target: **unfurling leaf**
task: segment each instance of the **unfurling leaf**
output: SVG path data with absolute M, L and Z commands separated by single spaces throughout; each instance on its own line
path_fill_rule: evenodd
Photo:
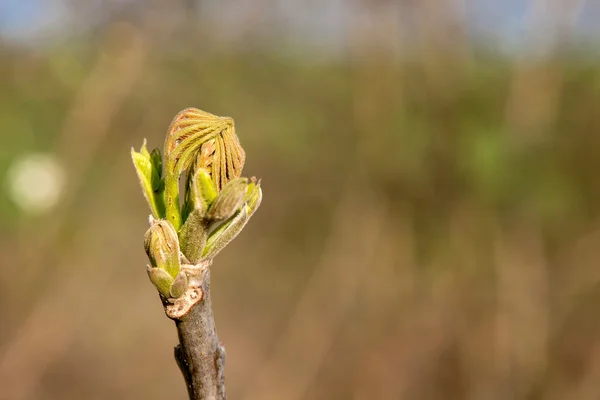
M 145 139 L 139 153 L 132 148 L 131 151 L 132 160 L 142 188 L 143 193 L 150 207 L 153 216 L 157 219 L 164 217 L 165 213 L 165 208 L 163 200 L 162 191 L 161 167 L 160 160 L 160 153 L 157 149 L 153 150 L 152 155 L 147 151 L 146 144 Z M 158 153 L 158 163 L 156 160 L 156 153 Z
M 153 149 L 150 155 L 150 159 L 152 164 L 153 169 L 152 178 L 152 188 L 155 193 L 161 193 L 161 203 L 164 208 L 164 204 L 162 201 L 162 192 L 164 184 L 162 180 L 162 157 L 159 149 Z
M 182 223 L 182 218 L 179 206 L 179 176 L 196 161 L 197 167 L 206 169 L 219 191 L 229 180 L 240 177 L 245 159 L 245 154 L 235 133 L 233 120 L 228 117 L 219 117 L 194 108 L 189 108 L 179 112 L 172 122 L 168 130 L 164 148 L 165 198 L 167 218 L 178 231 Z
M 169 299 L 169 304 L 175 305 L 198 294 L 192 290 L 202 284 L 199 272 L 201 266 L 208 268 L 215 256 L 238 235 L 261 203 L 262 195 L 260 184 L 255 178 L 240 178 L 245 160 L 245 154 L 236 135 L 233 120 L 228 117 L 219 117 L 194 108 L 189 108 L 178 113 L 169 126 L 162 155 L 158 148 L 149 153 L 144 142 L 139 152 L 131 151 L 133 162 L 145 196 L 152 211 L 150 219 L 151 226 L 146 232 L 144 246 L 151 264 L 147 270 L 150 280 L 164 298 Z M 180 179 L 185 174 L 184 193 L 180 195 Z M 185 200 L 180 205 L 180 197 Z

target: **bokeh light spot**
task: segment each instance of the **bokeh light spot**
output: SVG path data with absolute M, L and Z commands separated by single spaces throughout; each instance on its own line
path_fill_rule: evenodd
M 7 179 L 7 184 L 8 192 L 12 200 L 25 212 L 31 214 L 42 214 L 52 209 L 59 201 L 63 190 L 66 178 L 65 171 L 56 157 L 52 154 L 34 153 L 30 153 L 15 160 L 8 170 Z

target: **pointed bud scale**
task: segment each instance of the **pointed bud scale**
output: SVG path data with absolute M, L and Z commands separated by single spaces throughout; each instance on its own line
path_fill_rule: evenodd
M 174 228 L 167 220 L 156 220 L 148 230 L 145 235 L 144 247 L 152 265 L 152 267 L 164 270 L 173 278 L 180 272 L 179 246 L 179 242 Z
M 248 213 L 251 217 L 256 210 L 257 210 L 261 203 L 262 199 L 262 190 L 260 186 L 260 182 L 255 182 L 255 178 L 252 178 L 252 182 L 249 184 L 247 193 L 246 198 L 246 206 L 248 209 Z

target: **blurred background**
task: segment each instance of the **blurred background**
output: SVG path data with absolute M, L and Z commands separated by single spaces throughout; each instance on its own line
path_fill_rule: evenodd
M 172 354 L 177 340 L 174 324 L 167 319 L 145 271 L 146 259 L 142 244 L 148 213 L 129 155 L 146 137 L 150 148 L 162 146 L 166 129 L 177 111 L 190 106 L 232 117 L 248 157 L 244 175 L 261 177 L 265 196 L 261 207 L 243 233 L 214 260 L 212 293 L 219 336 L 227 348 L 226 379 L 230 399 L 442 399 L 600 399 L 600 181 L 594 171 L 600 170 L 600 2 L 579 0 L 266 0 L 222 2 L 203 0 L 1 0 L 0 15 L 0 399 L 185 399 L 187 391 Z

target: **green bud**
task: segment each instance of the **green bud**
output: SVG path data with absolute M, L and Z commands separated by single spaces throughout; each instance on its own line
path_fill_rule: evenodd
M 208 171 L 204 168 L 201 167 L 197 164 L 192 166 L 188 172 L 188 176 L 186 184 L 186 196 L 183 213 L 184 220 L 186 220 L 192 210 L 198 210 L 200 216 L 204 216 L 210 206 L 217 196 L 217 189 Z
M 217 189 L 214 182 L 212 180 L 210 174 L 206 169 L 202 168 L 198 168 L 195 172 L 194 179 L 193 191 L 198 203 L 202 206 L 201 210 L 205 213 L 213 202 L 217 196 Z
M 184 293 L 188 286 L 188 280 L 186 274 L 181 270 L 177 275 L 170 288 L 170 297 L 174 298 L 178 298 Z
M 244 202 L 247 193 L 248 183 L 247 178 L 237 178 L 228 182 L 219 193 L 209 209 L 206 216 L 209 220 L 218 221 L 224 220 L 230 218 L 235 212 L 239 210 Z
M 180 272 L 179 243 L 176 231 L 168 221 L 164 220 L 156 220 L 147 231 L 145 235 L 144 247 L 151 263 L 152 267 L 164 270 L 173 278 Z
M 239 234 L 250 218 L 260 205 L 262 198 L 262 191 L 260 186 L 260 182 L 256 182 L 255 178 L 252 178 L 250 183 L 248 184 L 244 199 L 245 203 L 240 210 L 210 233 L 202 254 L 202 259 L 212 259 Z
M 153 284 L 162 295 L 167 298 L 171 296 L 170 292 L 173 284 L 174 280 L 165 270 L 158 268 L 148 267 L 147 272 L 150 279 Z

